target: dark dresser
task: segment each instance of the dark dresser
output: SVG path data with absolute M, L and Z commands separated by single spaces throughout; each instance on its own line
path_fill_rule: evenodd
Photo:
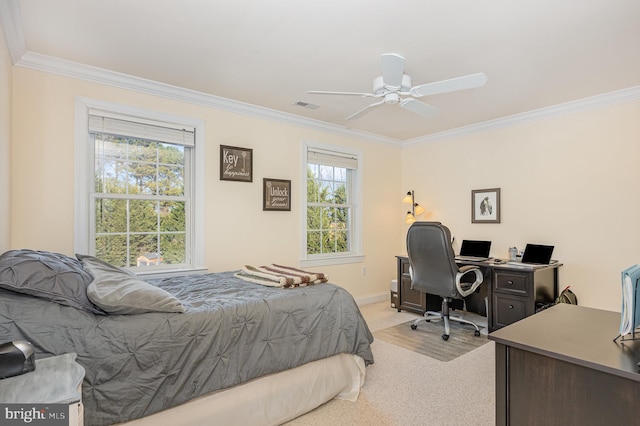
M 496 341 L 496 425 L 576 425 L 587 426 L 592 425 L 639 424 L 640 376 L 637 364 L 640 360 L 640 340 L 614 342 L 620 323 L 620 313 L 566 304 L 559 304 L 490 334 L 488 339 Z

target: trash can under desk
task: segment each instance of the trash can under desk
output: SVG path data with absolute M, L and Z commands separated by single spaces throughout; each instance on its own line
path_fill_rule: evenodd
M 392 279 L 390 285 L 390 297 L 391 307 L 394 308 L 398 308 L 399 304 L 398 293 L 398 284 L 396 279 Z

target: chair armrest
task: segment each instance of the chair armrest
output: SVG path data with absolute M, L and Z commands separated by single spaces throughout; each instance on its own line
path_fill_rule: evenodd
M 471 295 L 479 286 L 483 281 L 483 276 L 482 272 L 478 266 L 472 265 L 465 265 L 461 267 L 460 266 L 459 271 L 456 275 L 456 287 L 461 296 L 465 297 Z M 465 290 L 461 285 L 461 281 L 462 277 L 471 272 L 475 273 L 475 280 L 470 287 Z

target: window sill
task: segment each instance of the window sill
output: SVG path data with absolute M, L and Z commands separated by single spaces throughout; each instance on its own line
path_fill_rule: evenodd
M 138 277 L 151 279 L 158 278 L 164 278 L 178 276 L 198 274 L 204 274 L 209 272 L 206 268 L 191 268 L 189 269 L 169 269 L 157 271 L 142 271 L 135 273 Z
M 346 264 L 356 263 L 360 263 L 364 262 L 365 255 L 348 255 L 342 256 L 321 257 L 309 259 L 302 259 L 300 262 L 301 267 L 307 267 L 324 266 Z

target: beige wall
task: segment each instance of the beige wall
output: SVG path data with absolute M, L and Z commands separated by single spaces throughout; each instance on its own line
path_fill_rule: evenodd
M 4 38 L 4 33 L 0 28 L 0 253 L 6 251 L 10 245 L 10 158 L 11 128 L 11 98 L 12 88 L 11 77 L 12 73 L 10 56 Z
M 364 154 L 364 263 L 322 267 L 332 281 L 346 288 L 357 298 L 388 293 L 390 280 L 395 274 L 396 241 L 401 229 L 396 207 L 399 197 L 401 149 L 396 146 L 327 133 L 115 88 L 23 68 L 14 68 L 13 73 L 13 161 L 12 226 L 11 246 L 54 251 L 73 255 L 74 201 L 74 100 L 80 96 L 200 119 L 205 121 L 206 163 L 206 266 L 213 272 L 238 269 L 244 264 L 260 264 L 276 262 L 297 266 L 300 258 L 301 221 L 300 212 L 301 140 L 308 140 L 358 149 Z M 255 160 L 252 183 L 219 181 L 219 144 L 253 148 Z M 262 177 L 292 179 L 292 212 L 262 212 Z
M 417 201 L 430 210 L 430 219 L 441 221 L 450 227 L 458 242 L 465 238 L 493 240 L 493 256 L 505 257 L 509 246 L 523 247 L 527 242 L 555 244 L 554 257 L 565 263 L 560 272 L 561 286 L 571 285 L 583 305 L 613 310 L 620 310 L 620 270 L 640 260 L 636 213 L 640 206 L 638 157 L 640 153 L 640 101 L 617 104 L 433 142 L 398 147 L 251 117 L 26 69 L 14 67 L 12 80 L 0 82 L 13 89 L 13 112 L 0 113 L 0 120 L 11 120 L 13 144 L 11 155 L 13 190 L 10 203 L 12 216 L 10 248 L 24 247 L 73 254 L 74 100 L 80 96 L 203 119 L 206 126 L 206 266 L 212 271 L 235 270 L 243 264 L 278 262 L 298 265 L 301 234 L 300 211 L 300 147 L 302 139 L 360 149 L 364 158 L 364 263 L 321 268 L 335 281 L 360 298 L 388 293 L 389 280 L 395 277 L 394 255 L 404 253 L 405 226 L 401 220 L 406 208 L 399 202 L 406 190 L 415 189 Z M 219 181 L 219 148 L 221 144 L 252 148 L 256 157 L 253 184 Z M 502 189 L 502 224 L 471 224 L 470 190 L 497 187 Z M 291 212 L 262 212 L 262 177 L 292 179 L 293 199 Z M 0 168 L 0 197 L 9 197 L 7 169 Z M 0 205 L 0 223 L 8 220 Z
M 509 245 L 523 248 L 527 242 L 555 245 L 554 257 L 564 263 L 560 271 L 560 286 L 571 285 L 582 305 L 611 310 L 620 311 L 620 272 L 628 266 L 640 262 L 640 125 L 640 101 L 632 101 L 454 138 L 409 146 L 403 150 L 403 186 L 415 189 L 417 201 L 433 212 L 431 219 L 441 221 L 450 228 L 458 244 L 463 239 L 489 239 L 493 241 L 492 255 L 506 258 Z M 470 218 L 472 189 L 501 187 L 502 203 L 502 220 L 500 224 L 472 224 Z M 404 249 L 404 234 L 399 243 L 399 249 Z

